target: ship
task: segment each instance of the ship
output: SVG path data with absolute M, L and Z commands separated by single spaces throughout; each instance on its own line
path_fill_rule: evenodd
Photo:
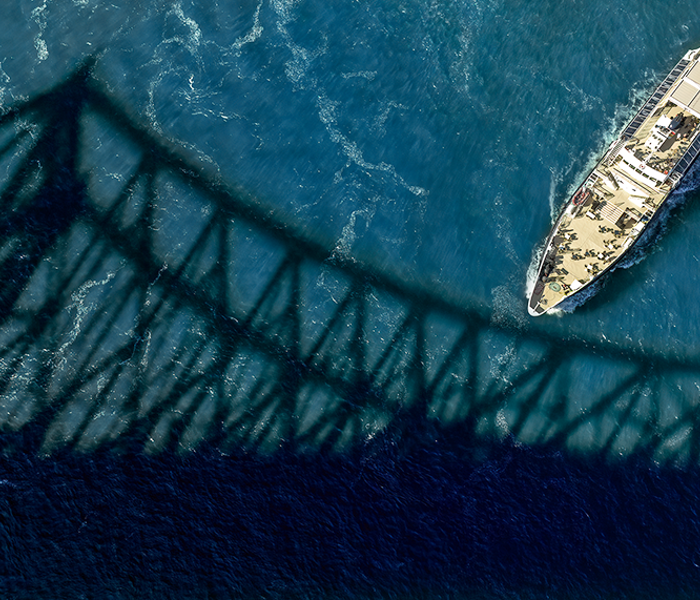
M 700 47 L 686 53 L 649 97 L 638 112 L 609 146 L 602 157 L 565 204 L 546 240 L 533 288 L 528 301 L 528 310 L 531 316 L 539 316 L 557 307 L 562 308 L 575 302 L 572 298 L 590 287 L 620 263 L 658 215 L 671 194 L 679 185 L 700 152 Z

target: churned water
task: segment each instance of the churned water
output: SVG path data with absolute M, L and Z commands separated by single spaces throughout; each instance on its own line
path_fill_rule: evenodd
M 20 3 L 2 8 L 4 21 L 18 24 L 3 32 L 2 101 L 6 105 L 62 79 L 85 55 L 99 53 L 98 76 L 148 125 L 210 161 L 226 179 L 256 193 L 272 212 L 302 225 L 308 234 L 330 241 L 339 252 L 434 289 L 466 305 L 497 306 L 518 317 L 524 316 L 528 269 L 563 201 L 656 83 L 687 49 L 698 45 L 697 7 L 690 2 L 672 6 L 650 1 L 614 6 L 572 2 L 518 6 L 505 2 L 356 3 L 266 2 L 148 5 L 86 2 Z M 693 354 L 699 320 L 692 307 L 697 264 L 693 202 L 679 211 L 649 258 L 611 281 L 595 300 L 563 319 L 518 319 L 524 326 L 664 348 L 680 354 Z M 682 196 L 693 196 L 692 185 Z
M 332 255 L 486 314 L 518 335 L 583 340 L 682 361 L 699 357 L 700 212 L 697 169 L 686 179 L 659 231 L 574 312 L 532 319 L 527 315 L 526 296 L 545 237 L 561 207 L 603 151 L 660 80 L 688 49 L 700 46 L 700 5 L 694 1 L 509 0 L 437 1 L 268 0 L 148 2 L 78 0 L 23 0 L 0 5 L 0 108 L 6 109 L 63 81 L 89 56 L 96 57 L 94 75 L 132 118 L 174 144 L 221 179 L 250 193 L 263 211 L 329 249 Z M 445 435 L 441 442 L 403 450 L 400 442 L 383 438 L 345 456 L 280 454 L 259 459 L 242 451 L 229 460 L 213 451 L 184 459 L 96 454 L 3 457 L 0 586 L 11 597 L 158 598 L 327 597 L 410 598 L 683 597 L 691 593 L 700 561 L 695 472 L 649 472 L 650 461 L 612 467 L 606 463 L 566 462 L 557 448 L 534 452 L 510 439 L 474 462 L 471 441 Z M 578 365 L 573 380 L 582 393 L 603 377 L 598 356 Z M 72 314 L 79 315 L 90 286 L 106 286 L 124 266 L 116 263 L 111 272 L 74 292 Z M 194 237 L 185 208 L 169 239 Z M 107 188 L 117 167 L 107 164 L 90 175 Z M 72 337 L 48 361 L 66 361 Z M 506 355 L 494 345 L 491 368 Z M 5 397 L 3 415 L 20 408 Z M 498 416 L 510 424 L 507 405 Z

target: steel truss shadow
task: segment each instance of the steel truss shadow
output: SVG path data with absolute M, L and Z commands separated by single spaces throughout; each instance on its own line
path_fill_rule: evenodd
M 0 406 L 5 448 L 28 446 L 46 453 L 65 446 L 83 450 L 129 444 L 151 451 L 195 447 L 205 439 L 222 450 L 239 446 L 271 450 L 283 445 L 342 449 L 378 434 L 382 429 L 423 421 L 432 426 L 448 425 L 476 438 L 510 435 L 521 442 L 576 448 L 607 455 L 627 454 L 642 449 L 657 460 L 700 460 L 698 382 L 700 363 L 579 339 L 561 340 L 492 319 L 484 310 L 460 306 L 333 252 L 332 244 L 313 240 L 302 229 L 278 220 L 250 195 L 227 184 L 209 169 L 140 125 L 99 86 L 88 64 L 56 88 L 7 110 L 0 119 L 1 216 L 0 273 Z

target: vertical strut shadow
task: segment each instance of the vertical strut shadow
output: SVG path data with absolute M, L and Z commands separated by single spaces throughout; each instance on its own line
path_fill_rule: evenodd
M 206 442 L 229 452 L 238 447 L 272 452 L 281 448 L 350 449 L 388 430 L 404 438 L 414 435 L 461 435 L 476 440 L 508 436 L 532 444 L 577 449 L 609 456 L 645 450 L 654 460 L 697 461 L 700 453 L 700 416 L 694 383 L 700 373 L 700 363 L 582 339 L 562 340 L 491 319 L 481 308 L 464 306 L 399 281 L 392 274 L 334 255 L 332 243 L 308 236 L 299 225 L 279 221 L 252 196 L 222 180 L 144 127 L 102 90 L 89 62 L 63 83 L 31 100 L 13 106 L 0 117 L 0 209 L 0 324 L 0 423 L 5 450 L 22 448 L 51 453 L 63 447 L 82 450 L 138 448 L 150 452 L 188 450 Z M 602 376 L 583 391 L 575 374 L 591 361 L 600 361 Z

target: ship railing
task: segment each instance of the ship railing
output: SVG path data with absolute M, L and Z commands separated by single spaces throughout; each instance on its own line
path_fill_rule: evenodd
M 670 178 L 674 181 L 674 185 L 678 183 L 682 177 L 687 171 L 700 153 L 700 134 L 696 134 L 695 138 L 686 151 L 677 162 L 670 176 Z
M 598 172 L 594 170 L 590 174 L 584 183 L 584 187 L 591 189 L 595 187 L 601 180 L 601 177 Z
M 604 159 L 604 163 L 608 166 L 612 165 L 620 150 L 625 144 L 628 140 L 624 137 L 622 137 L 613 145 Z

